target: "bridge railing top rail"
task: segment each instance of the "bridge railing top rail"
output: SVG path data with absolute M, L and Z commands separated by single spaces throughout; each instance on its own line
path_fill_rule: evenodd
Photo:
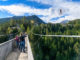
M 10 39 L 12 40 L 9 40 L 0 44 L 0 46 L 4 45 L 14 40 L 15 39 Z
M 74 38 L 80 37 L 80 35 L 49 35 L 37 34 L 33 33 L 33 35 L 42 36 L 53 37 L 76 37 Z

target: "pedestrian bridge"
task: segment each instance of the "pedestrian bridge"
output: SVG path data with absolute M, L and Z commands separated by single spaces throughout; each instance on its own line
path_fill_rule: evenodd
M 25 53 L 21 52 L 16 48 L 15 44 L 15 40 L 13 39 L 10 40 L 6 42 L 0 44 L 0 60 L 34 60 L 31 48 L 28 37 L 28 35 L 25 39 L 25 41 L 26 45 L 25 43 L 26 48 L 26 52 Z M 45 35 L 37 34 L 33 34 L 36 35 L 41 36 L 45 36 L 52 37 L 50 36 L 55 37 L 68 37 L 79 38 L 80 36 L 78 35 Z
M 16 40 L 12 39 L 6 42 L 0 44 L 0 60 L 34 60 L 33 55 L 31 49 L 31 47 L 29 42 L 28 35 L 25 39 L 26 45 L 25 43 L 26 49 L 25 48 L 26 52 L 24 53 L 19 51 L 15 46 L 15 41 Z

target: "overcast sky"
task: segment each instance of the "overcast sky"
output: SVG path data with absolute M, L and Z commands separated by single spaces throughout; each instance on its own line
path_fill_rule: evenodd
M 15 16 L 25 16 L 36 15 L 42 19 L 43 21 L 48 22 L 56 23 L 60 23 L 61 21 L 68 20 L 80 19 L 80 0 L 0 0 L 0 18 L 10 17 Z M 60 9 L 62 12 L 63 13 L 60 13 Z

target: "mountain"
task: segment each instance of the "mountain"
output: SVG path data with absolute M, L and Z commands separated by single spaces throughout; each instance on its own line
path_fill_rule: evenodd
M 70 20 L 65 20 L 60 23 L 64 24 L 70 22 L 68 21 Z
M 67 24 L 80 24 L 80 19 L 76 19 L 71 21 Z
M 26 16 L 25 15 L 25 19 L 29 21 L 32 20 L 34 20 L 34 22 L 39 23 L 46 23 L 40 19 L 40 18 L 35 15 L 31 15 L 33 16 Z M 0 23 L 6 22 L 12 20 L 10 19 L 17 20 L 21 20 L 24 16 L 14 16 L 12 17 L 6 18 L 2 18 L 0 19 Z

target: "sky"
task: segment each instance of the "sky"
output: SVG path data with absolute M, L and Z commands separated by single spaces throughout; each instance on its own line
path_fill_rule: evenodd
M 68 20 L 80 19 L 80 0 L 0 0 L 0 18 L 3 18 L 15 16 L 27 16 L 36 15 L 40 18 L 45 22 L 48 23 L 48 22 L 55 23 L 59 23 L 63 21 Z M 61 11 L 63 13 L 60 13 L 60 9 Z

